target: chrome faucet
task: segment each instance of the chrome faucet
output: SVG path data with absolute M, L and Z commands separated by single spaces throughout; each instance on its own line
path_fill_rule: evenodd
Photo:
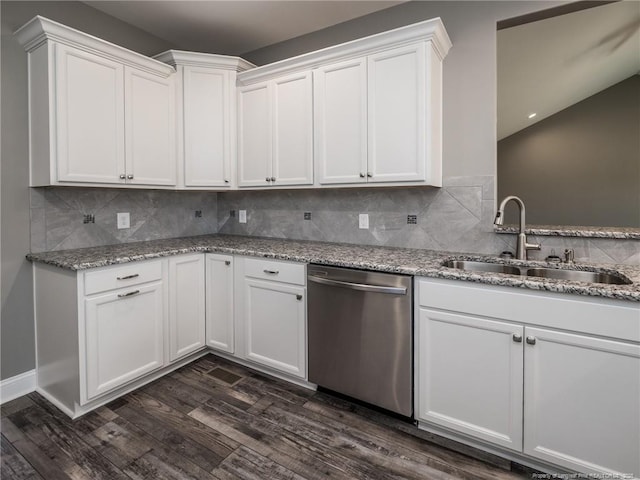
M 516 196 L 507 196 L 501 203 L 496 214 L 494 224 L 498 226 L 503 225 L 504 219 L 504 209 L 507 203 L 511 200 L 515 201 L 519 209 L 519 231 L 516 250 L 516 258 L 520 260 L 527 260 L 527 250 L 541 250 L 541 244 L 531 244 L 527 242 L 525 231 L 525 206 L 522 200 Z

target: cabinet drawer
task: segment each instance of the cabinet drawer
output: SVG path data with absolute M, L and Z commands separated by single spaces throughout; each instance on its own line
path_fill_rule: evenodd
M 251 277 L 299 285 L 305 285 L 306 281 L 305 272 L 305 264 L 285 262 L 270 260 L 247 258 L 245 261 L 245 275 Z
M 146 262 L 135 262 L 122 266 L 109 267 L 100 270 L 85 272 L 84 279 L 85 295 L 90 295 L 115 289 L 144 283 L 161 279 L 162 277 L 162 260 L 155 260 Z

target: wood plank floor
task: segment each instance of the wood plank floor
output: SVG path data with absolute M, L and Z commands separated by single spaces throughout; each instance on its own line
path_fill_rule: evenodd
M 509 462 L 473 449 L 466 449 L 466 455 L 447 448 L 457 444 L 419 431 L 409 423 L 321 392 L 314 392 L 271 378 L 212 355 L 208 355 L 73 422 L 35 392 L 2 405 L 1 434 L 1 479 L 124 479 L 220 479 L 285 479 L 289 480 L 314 479 L 505 479 L 531 477 L 525 470 L 513 471 Z

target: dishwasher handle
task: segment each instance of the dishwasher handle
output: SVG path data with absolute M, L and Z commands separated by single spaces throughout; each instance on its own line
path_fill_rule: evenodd
M 356 283 L 335 280 L 309 275 L 308 280 L 312 282 L 324 285 L 341 287 L 361 291 L 379 293 L 388 294 L 407 295 L 407 287 L 396 287 L 375 285 Z

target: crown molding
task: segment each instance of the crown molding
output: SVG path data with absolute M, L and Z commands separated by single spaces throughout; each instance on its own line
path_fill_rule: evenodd
M 428 42 L 440 61 L 444 59 L 452 45 L 451 41 L 441 20 L 438 16 L 437 18 L 431 19 L 366 37 L 286 59 L 249 70 L 238 75 L 238 85 L 246 85 L 303 69 L 312 69 L 324 64 L 345 60 L 372 54 L 384 50 L 422 41 Z
M 19 43 L 24 47 L 27 52 L 31 52 L 46 42 L 51 41 L 71 46 L 93 54 L 99 55 L 135 68 L 166 77 L 176 72 L 174 68 L 167 64 L 85 33 L 41 16 L 36 16 L 15 32 L 14 34 Z
M 256 67 L 255 65 L 237 56 L 232 56 L 204 53 L 193 52 L 177 50 L 169 50 L 152 57 L 155 59 L 175 67 L 179 65 L 188 66 L 216 68 L 224 70 L 231 70 L 237 72 L 242 72 Z

